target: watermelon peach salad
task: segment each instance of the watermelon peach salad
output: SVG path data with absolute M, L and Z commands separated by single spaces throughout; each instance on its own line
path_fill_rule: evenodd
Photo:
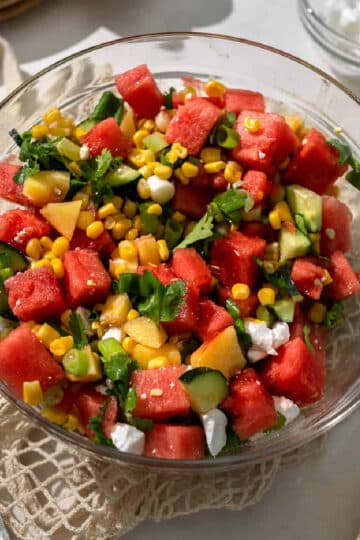
M 263 95 L 255 91 L 227 88 L 220 82 L 185 79 L 183 88 L 162 93 L 147 66 L 142 64 L 116 77 L 116 93 L 105 91 L 90 116 L 78 124 L 53 107 L 28 132 L 10 132 L 19 147 L 19 157 L 10 156 L 0 164 L 0 195 L 19 206 L 0 215 L 0 308 L 1 312 L 0 379 L 27 404 L 38 408 L 44 417 L 67 430 L 77 431 L 95 442 L 125 452 L 158 458 L 194 459 L 231 453 L 247 441 L 282 428 L 299 414 L 300 408 L 321 400 L 325 384 L 325 346 L 327 330 L 342 321 L 342 301 L 360 290 L 358 277 L 344 255 L 350 250 L 351 211 L 338 198 L 337 178 L 343 176 L 356 187 L 360 188 L 360 164 L 339 137 L 329 140 L 316 129 L 306 129 L 300 117 L 266 113 Z

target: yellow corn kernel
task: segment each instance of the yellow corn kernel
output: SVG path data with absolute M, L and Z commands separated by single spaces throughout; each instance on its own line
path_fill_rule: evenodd
M 27 256 L 35 260 L 39 260 L 41 256 L 41 245 L 39 239 L 35 238 L 33 238 L 27 242 L 25 251 Z
M 46 236 L 44 236 L 40 238 L 40 243 L 41 247 L 47 250 L 51 250 L 52 248 L 53 242 L 50 237 Z
M 137 204 L 134 202 L 128 199 L 127 199 L 124 205 L 123 210 L 124 213 L 126 217 L 130 219 L 132 218 L 136 215 L 137 209 Z
M 175 152 L 178 158 L 182 159 L 186 159 L 187 155 L 188 157 L 188 152 L 187 148 L 183 146 L 180 143 L 174 142 L 171 147 L 171 151 Z
M 181 168 L 177 168 L 174 172 L 175 177 L 180 180 L 180 182 L 184 185 L 188 185 L 190 182 L 190 178 L 184 175 Z
M 71 134 L 71 128 L 57 127 L 58 126 L 54 127 L 50 127 L 49 130 L 51 135 L 58 137 L 58 136 L 62 136 L 69 137 Z
M 137 310 L 133 309 L 132 309 L 128 312 L 127 316 L 127 320 L 129 321 L 134 319 L 138 317 L 139 317 L 139 312 Z
M 154 166 L 154 174 L 159 178 L 163 180 L 167 180 L 170 179 L 173 173 L 173 169 L 169 166 L 159 163 Z
M 104 221 L 104 226 L 106 230 L 111 230 L 114 226 L 116 222 L 113 216 L 108 216 Z
M 162 214 L 163 210 L 161 205 L 157 203 L 153 203 L 155 204 L 151 204 L 147 209 L 147 213 L 149 214 L 153 214 L 159 216 Z
M 56 257 L 55 257 L 51 259 L 51 265 L 55 274 L 58 279 L 62 279 L 64 276 L 64 267 L 61 259 Z
M 330 284 L 334 281 L 333 280 L 330 274 L 327 269 L 324 269 L 325 277 L 324 282 L 323 280 L 323 285 L 325 286 Z
M 117 210 L 120 210 L 122 208 L 123 202 L 123 198 L 120 196 L 117 195 L 112 198 L 112 202 Z
M 125 237 L 127 241 L 128 240 L 131 241 L 135 240 L 138 236 L 139 232 L 136 228 L 132 228 L 127 232 Z
M 151 162 L 155 162 L 155 156 L 154 152 L 148 149 L 144 149 L 134 148 L 130 153 L 128 157 L 128 159 L 135 167 L 139 168 Z
M 223 96 L 226 90 L 226 89 L 225 85 L 215 80 L 210 80 L 205 84 L 204 89 L 207 95 L 210 97 L 218 98 Z
M 69 326 L 71 311 L 72 310 L 68 309 L 62 313 L 60 319 L 62 324 L 66 327 L 68 327 Z
M 200 159 L 205 163 L 209 163 L 221 161 L 221 151 L 219 148 L 211 147 L 204 147 L 200 154 Z
M 76 127 L 73 131 L 73 136 L 79 140 L 82 136 L 86 134 L 86 131 L 80 127 Z
M 66 421 L 63 425 L 64 428 L 69 431 L 74 431 L 80 428 L 80 423 L 78 419 L 75 415 L 71 414 L 69 414 Z
M 118 247 L 119 251 L 119 254 L 121 258 L 127 260 L 125 261 L 130 261 L 137 260 L 137 249 L 134 243 L 133 243 L 129 241 L 125 240 L 121 242 L 120 242 Z
M 204 168 L 206 172 L 211 174 L 220 172 L 225 169 L 226 164 L 224 161 L 220 160 L 221 161 L 215 161 L 210 163 L 206 163 L 204 166 Z
M 89 211 L 80 211 L 76 226 L 77 227 L 82 230 L 86 230 L 88 226 L 92 224 L 95 220 L 95 218 L 93 212 Z
M 45 123 L 49 125 L 59 121 L 62 117 L 60 112 L 58 108 L 56 107 L 52 107 L 43 115 L 43 119 Z
M 196 177 L 199 173 L 199 167 L 196 165 L 188 161 L 185 161 L 181 166 L 181 170 L 184 175 L 188 178 L 192 178 Z
M 140 119 L 138 123 L 138 127 L 142 129 L 146 130 L 149 132 L 153 131 L 155 128 L 155 123 L 153 120 L 149 119 Z
M 32 262 L 30 266 L 32 267 L 30 268 L 38 268 L 43 266 L 47 266 L 51 267 L 51 263 L 50 260 L 44 258 L 37 261 Z
M 37 124 L 39 125 L 34 125 L 31 130 L 31 134 L 34 139 L 38 139 L 45 136 L 49 134 L 49 129 L 47 125 L 41 124 Z
M 154 369 L 168 366 L 170 363 L 167 357 L 165 356 L 159 356 L 150 360 L 148 364 L 148 369 Z
M 274 230 L 280 230 L 281 226 L 281 221 L 279 212 L 276 210 L 272 210 L 269 214 L 269 222 L 271 226 Z
M 259 290 L 257 294 L 259 301 L 262 306 L 271 305 L 275 303 L 275 292 L 272 288 L 268 287 L 264 287 Z
M 104 230 L 104 226 L 102 222 L 100 221 L 95 221 L 89 225 L 86 229 L 86 234 L 88 238 L 95 239 L 99 237 L 103 232 Z
M 63 117 L 59 119 L 58 124 L 57 122 L 58 127 L 71 128 L 71 130 L 74 126 L 74 122 L 72 118 L 70 117 Z
M 98 215 L 99 219 L 105 219 L 105 218 L 114 214 L 116 214 L 117 210 L 113 203 L 107 203 L 99 208 L 98 211 Z
M 112 261 L 110 261 L 109 270 L 111 275 L 116 279 L 118 279 L 121 275 L 125 273 L 129 273 L 129 269 L 128 264 L 126 261 L 120 261 L 116 263 Z
M 130 220 L 126 219 L 121 219 L 119 222 L 115 223 L 115 224 L 111 231 L 112 237 L 116 240 L 124 239 L 127 233 L 130 229 L 132 224 Z
M 174 164 L 178 159 L 178 154 L 173 150 L 171 150 L 167 152 L 165 158 L 166 156 L 166 161 L 167 161 L 172 164 Z
M 23 385 L 23 399 L 25 403 L 32 406 L 36 406 L 43 402 L 43 392 L 40 383 L 37 379 L 36 381 L 24 382 Z
M 240 164 L 235 161 L 228 161 L 226 164 L 224 171 L 224 176 L 228 183 L 234 183 L 240 181 L 242 177 L 243 171 L 243 169 Z
M 137 148 L 144 148 L 143 143 L 144 138 L 146 138 L 149 134 L 150 136 L 150 132 L 145 129 L 141 129 L 137 131 L 136 131 L 134 135 L 133 136 L 133 141 Z
M 322 323 L 325 317 L 326 311 L 326 306 L 321 303 L 318 302 L 314 303 L 310 310 L 309 309 L 308 315 L 311 322 L 319 324 Z
M 260 120 L 248 117 L 245 117 L 243 124 L 244 126 L 249 132 L 254 133 L 258 132 L 260 130 L 261 126 Z
M 63 336 L 61 337 L 56 339 L 50 343 L 50 351 L 53 355 L 58 356 L 62 356 L 73 347 L 74 343 L 73 338 L 72 336 Z
M 133 227 L 139 231 L 141 230 L 142 226 L 141 216 L 139 215 L 138 215 L 134 218 L 133 223 Z
M 146 199 L 150 198 L 151 194 L 150 188 L 149 187 L 146 181 L 147 180 L 143 178 L 139 180 L 137 186 L 137 192 L 140 198 L 141 197 L 142 199 Z
M 122 340 L 121 344 L 125 351 L 129 354 L 131 354 L 131 352 L 134 348 L 136 344 L 135 340 L 132 338 L 128 336 Z
M 56 409 L 56 408 L 49 406 L 45 406 L 41 411 L 41 415 L 45 418 L 53 423 L 54 423 L 61 426 L 65 424 L 68 418 L 68 415 L 61 411 Z
M 184 223 L 186 220 L 187 219 L 185 215 L 178 211 L 175 211 L 173 215 L 172 216 L 173 219 L 180 223 Z
M 35 333 L 38 339 L 48 348 L 50 347 L 50 343 L 56 339 L 60 337 L 60 335 L 53 327 L 46 323 L 43 323 L 35 332 Z
M 69 250 L 70 243 L 68 239 L 63 236 L 58 237 L 54 240 L 51 250 L 54 256 L 57 257 L 61 258 L 65 253 L 65 252 Z
M 244 283 L 237 283 L 232 286 L 232 290 L 231 290 L 233 298 L 236 300 L 246 300 L 250 295 L 250 289 L 248 285 Z
M 159 254 L 161 261 L 166 261 L 169 257 L 170 253 L 165 239 L 161 239 L 157 241 L 157 243 Z
M 285 121 L 292 130 L 293 131 L 298 135 L 303 131 L 304 125 L 303 121 L 301 117 L 297 115 L 284 115 Z
M 146 179 L 150 177 L 153 173 L 153 167 L 148 164 L 144 165 L 140 168 L 138 170 L 139 173 Z
M 275 260 L 279 260 L 280 253 L 279 244 L 278 242 L 273 242 L 269 244 L 268 243 L 265 250 L 264 259 L 270 261 Z
M 54 256 L 52 252 L 53 251 L 45 251 L 43 254 L 43 259 L 47 259 L 50 260 L 54 258 Z

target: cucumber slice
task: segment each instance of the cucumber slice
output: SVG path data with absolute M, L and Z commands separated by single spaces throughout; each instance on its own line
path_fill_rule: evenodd
M 204 414 L 210 410 L 217 407 L 228 395 L 228 381 L 220 371 L 204 367 L 200 367 L 185 372 L 179 379 L 181 383 L 188 395 L 192 409 L 199 414 Z
M 153 133 L 144 138 L 143 141 L 145 148 L 152 150 L 155 154 L 161 151 L 165 148 L 169 146 L 169 144 L 164 138 L 164 136 L 158 133 Z
M 308 231 L 314 233 L 321 231 L 322 221 L 322 197 L 316 193 L 302 186 L 294 184 L 287 187 L 286 190 L 286 197 L 291 210 L 295 214 L 300 214 L 304 217 L 305 225 Z
M 59 153 L 72 161 L 79 161 L 80 159 L 80 146 L 76 144 L 68 138 L 64 137 L 65 138 L 60 139 L 55 145 Z
M 282 228 L 280 232 L 279 242 L 280 252 L 280 261 L 282 262 L 291 259 L 297 258 L 306 255 L 309 251 L 311 247 L 311 241 L 308 237 L 298 230 L 296 228 L 295 232 L 291 232 L 284 228 Z
M 19 271 L 23 271 L 28 268 L 29 264 L 28 261 L 24 255 L 16 249 L 10 245 L 4 242 L 0 241 L 0 268 L 6 268 L 10 267 L 13 271 L 15 273 Z
M 264 306 L 258 306 L 257 310 L 256 311 L 256 318 L 262 321 L 266 324 L 267 327 L 271 327 L 275 320 L 273 314 Z
M 156 234 L 160 224 L 161 226 L 161 220 L 159 215 L 153 214 L 147 212 L 148 208 L 154 203 L 151 202 L 146 202 L 139 205 L 140 214 L 142 227 L 142 234 Z
M 90 118 L 88 118 L 76 126 L 86 132 L 87 132 L 91 130 L 96 124 L 97 122 L 94 120 Z
M 272 312 L 276 315 L 280 321 L 289 323 L 292 322 L 294 318 L 295 304 L 291 299 L 283 299 L 277 301 L 272 305 L 267 307 L 272 310 Z
M 135 169 L 126 165 L 121 165 L 117 170 L 109 172 L 105 176 L 105 181 L 112 187 L 117 187 L 121 186 L 137 181 L 142 175 Z

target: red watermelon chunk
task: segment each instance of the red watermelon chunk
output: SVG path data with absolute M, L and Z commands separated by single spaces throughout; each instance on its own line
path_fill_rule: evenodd
M 311 129 L 303 140 L 299 150 L 290 162 L 286 170 L 283 178 L 285 182 L 299 184 L 320 194 L 324 194 L 335 181 L 344 174 L 348 167 L 346 164 L 342 165 L 339 162 L 339 152 L 334 148 L 326 144 L 326 137 L 315 129 Z
M 88 146 L 92 157 L 99 156 L 102 152 L 105 149 L 109 150 L 113 156 L 118 156 L 127 157 L 131 149 L 131 144 L 122 132 L 119 126 L 116 122 L 114 118 L 108 118 L 103 120 L 97 124 L 88 132 L 80 138 L 81 143 Z
M 164 137 L 169 144 L 177 142 L 186 147 L 190 155 L 197 155 L 201 150 L 206 140 L 219 118 L 220 114 L 220 110 L 217 106 L 206 100 L 201 98 L 195 98 L 186 101 L 184 105 L 178 107 L 175 115 L 170 122 Z
M 28 241 L 33 238 L 39 238 L 49 234 L 51 229 L 50 226 L 43 218 L 39 217 L 27 210 L 13 209 L 0 215 L 0 240 L 10 244 L 17 249 L 24 252 Z
M 329 269 L 333 282 L 326 287 L 326 295 L 333 300 L 342 300 L 354 294 L 360 290 L 360 286 L 358 278 L 344 255 L 341 251 L 336 251 L 330 256 L 331 262 Z
M 23 185 L 18 184 L 14 181 L 14 177 L 20 169 L 20 165 L 16 165 L 6 162 L 2 162 L 0 165 L 0 196 L 2 198 L 21 205 L 26 206 L 31 204 L 29 200 L 23 193 Z
M 312 354 L 302 338 L 296 337 L 278 349 L 278 355 L 270 357 L 266 360 L 261 371 L 265 385 L 273 395 L 282 395 L 294 401 L 300 406 L 304 406 L 317 401 L 322 397 L 325 385 L 325 342 L 322 329 L 314 328 L 310 335 L 310 340 L 315 350 L 315 354 Z
M 199 290 L 200 294 L 208 293 L 211 283 L 211 273 L 205 262 L 194 248 L 180 248 L 175 250 L 171 263 L 171 266 L 176 276 L 195 288 Z
M 12 391 L 22 398 L 23 396 L 23 382 L 39 381 L 43 391 L 45 391 L 50 387 L 59 383 L 64 379 L 64 373 L 62 369 L 27 325 L 21 325 L 15 329 L 4 339 L 0 341 L 0 379 L 6 383 Z
M 186 293 L 182 304 L 179 313 L 173 321 L 161 323 L 168 334 L 174 335 L 189 332 L 195 332 L 198 324 L 199 304 L 199 291 L 192 286 L 187 285 Z
M 42 266 L 16 274 L 5 282 L 5 286 L 8 292 L 8 299 L 9 305 L 14 314 L 22 321 L 34 320 L 40 322 L 59 316 L 66 309 L 66 305 L 60 285 L 51 267 L 47 266 Z
M 251 287 L 254 286 L 260 274 L 260 270 L 255 261 L 254 256 L 263 260 L 266 244 L 265 240 L 254 236 L 249 237 L 237 231 L 232 231 L 225 237 L 217 240 L 212 244 L 211 253 L 210 266 L 215 276 L 223 285 L 230 286 L 238 282 L 247 284 Z
M 157 85 L 151 72 L 146 64 L 142 64 L 123 73 L 116 78 L 116 85 L 119 92 L 132 108 L 139 117 L 146 118 L 154 118 L 159 111 L 164 99 L 162 94 Z
M 241 187 L 249 192 L 253 199 L 255 204 L 264 204 L 265 200 L 270 193 L 272 185 L 272 183 L 268 181 L 266 174 L 260 171 L 250 170 L 246 172 L 243 178 L 242 185 Z
M 225 305 L 227 299 L 231 299 L 234 303 L 235 302 L 239 309 L 242 317 L 254 317 L 256 313 L 256 310 L 259 304 L 257 293 L 251 293 L 247 299 L 243 300 L 238 300 L 233 298 L 231 290 L 231 287 L 219 287 L 218 291 L 218 295 L 219 301 L 222 305 Z
M 136 273 L 143 274 L 144 270 L 150 271 L 163 285 L 168 285 L 172 281 L 178 279 L 168 264 L 163 263 L 156 266 L 147 265 L 149 266 L 139 266 Z
M 216 304 L 208 298 L 204 298 L 199 305 L 199 318 L 196 332 L 202 341 L 209 341 L 224 329 L 233 324 L 233 320 L 229 313 L 222 307 Z
M 199 426 L 189 426 L 165 424 L 156 424 L 151 431 L 146 433 L 146 439 L 144 455 L 148 457 L 171 459 L 200 459 L 204 457 L 204 434 L 203 429 Z
M 164 420 L 176 416 L 188 416 L 190 412 L 190 403 L 186 393 L 178 379 L 183 373 L 185 369 L 183 366 L 167 366 L 169 367 L 158 368 L 147 370 L 136 370 L 132 372 L 131 385 L 136 390 L 137 400 L 136 407 L 133 412 L 133 416 L 146 418 L 156 420 Z M 155 389 L 161 389 L 162 395 L 151 396 L 151 391 Z
M 76 228 L 70 243 L 70 249 L 74 250 L 78 248 L 81 249 L 90 249 L 99 253 L 103 256 L 109 256 L 115 250 L 116 246 L 107 230 L 104 230 L 96 239 L 92 239 L 87 236 L 85 231 L 81 229 Z
M 92 417 L 98 416 L 101 412 L 101 407 L 108 401 L 102 423 L 102 428 L 105 435 L 109 438 L 111 437 L 111 432 L 115 425 L 118 414 L 118 406 L 116 398 L 103 395 L 92 388 L 88 388 L 80 392 L 75 396 L 74 403 L 88 438 L 93 439 L 95 434 L 88 426 L 89 422 Z
M 211 200 L 212 196 L 211 191 L 207 188 L 190 185 L 184 185 L 179 182 L 175 182 L 175 194 L 172 200 L 172 206 L 174 211 L 178 211 L 190 217 L 191 218 L 198 219 L 204 215 L 207 209 L 207 206 Z
M 71 307 L 84 306 L 91 306 L 105 299 L 110 290 L 111 284 L 111 280 L 109 275 L 105 269 L 97 253 L 91 250 L 81 249 L 83 250 L 67 251 L 63 257 L 64 273 L 64 286 L 68 301 Z
M 271 395 L 268 392 L 262 380 L 255 370 L 251 368 L 247 368 L 233 377 L 230 386 L 230 395 L 222 402 L 221 407 L 232 418 L 231 426 L 240 439 L 245 440 L 259 432 L 272 427 L 277 424 L 277 415 Z
M 290 329 L 290 338 L 293 339 L 296 337 L 304 338 L 304 326 L 309 323 L 308 317 L 304 312 L 301 305 L 303 303 L 296 303 L 293 322 L 289 325 Z
M 239 116 L 236 123 L 236 129 L 240 135 L 240 140 L 238 145 L 232 152 L 234 159 L 238 161 L 247 168 L 262 171 L 270 175 L 274 174 L 279 165 L 287 158 L 289 154 L 295 150 L 298 142 L 297 138 L 282 116 L 270 113 L 259 113 L 247 110 L 242 112 Z M 260 129 L 256 132 L 252 133 L 244 127 L 244 121 L 246 117 L 259 120 L 261 125 Z
M 254 111 L 263 113 L 265 110 L 264 96 L 261 93 L 243 89 L 227 89 L 225 93 L 225 107 L 226 111 L 230 112 L 234 112 L 238 115 L 241 111 L 246 110 Z
M 329 256 L 336 251 L 349 252 L 351 249 L 351 219 L 352 219 L 350 211 L 346 204 L 331 196 L 322 196 L 322 215 L 321 248 L 321 254 L 325 256 Z
M 293 265 L 291 273 L 291 277 L 300 293 L 306 295 L 315 300 L 319 299 L 323 291 L 324 281 L 326 281 L 326 274 L 323 268 L 317 263 L 317 259 L 314 257 L 304 257 L 302 258 L 296 259 Z

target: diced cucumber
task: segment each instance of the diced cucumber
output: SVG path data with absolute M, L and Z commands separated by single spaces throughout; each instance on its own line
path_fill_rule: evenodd
M 84 132 L 88 132 L 89 131 L 95 126 L 97 122 L 94 120 L 90 118 L 87 118 L 87 119 L 77 125 L 77 127 L 82 129 Z
M 308 237 L 298 230 L 296 228 L 295 232 L 290 231 L 283 227 L 280 232 L 279 242 L 280 252 L 280 261 L 282 262 L 287 260 L 296 258 L 301 257 L 307 254 L 311 247 L 311 241 Z
M 106 183 L 107 183 L 112 187 L 118 187 L 137 181 L 142 175 L 137 170 L 132 168 L 127 165 L 122 165 L 116 169 L 106 174 L 104 178 Z
M 124 111 L 124 102 L 122 98 L 117 97 L 110 91 L 105 91 L 101 96 L 99 101 L 95 107 L 93 112 L 89 118 L 98 122 L 110 117 L 114 117 L 117 123 L 121 122 Z
M 243 210 L 242 213 L 242 217 L 243 221 L 247 222 L 256 221 L 262 221 L 262 210 L 260 206 L 255 206 L 255 207 L 248 211 L 247 212 Z
M 289 322 L 287 323 L 293 322 L 294 317 L 295 305 L 294 301 L 290 299 L 282 299 L 276 301 L 273 305 L 269 306 L 269 307 L 278 318 L 280 320 L 283 322 Z
M 169 146 L 169 143 L 165 140 L 164 136 L 159 133 L 154 133 L 149 135 L 143 139 L 143 143 L 145 147 L 146 148 L 154 152 L 155 154 L 161 151 L 165 148 Z
M 142 232 L 146 234 L 156 234 L 161 223 L 160 216 L 147 212 L 148 208 L 154 203 L 151 202 L 146 202 L 139 205 L 139 207 L 142 227 Z
M 16 249 L 10 245 L 4 242 L 0 241 L 0 267 L 5 268 L 10 267 L 14 273 L 20 271 L 24 271 L 29 265 L 28 261 L 24 255 Z
M 289 205 L 293 213 L 299 214 L 303 215 L 306 227 L 309 232 L 315 233 L 321 231 L 322 221 L 322 197 L 316 193 L 302 186 L 294 184 L 295 185 L 289 185 L 286 189 L 286 197 Z
M 67 158 L 72 161 L 79 161 L 80 159 L 80 146 L 76 144 L 68 138 L 65 137 L 61 139 L 55 145 L 59 153 Z
M 181 237 L 184 229 L 184 225 L 172 218 L 168 218 L 165 225 L 164 238 L 168 246 L 171 251 L 174 247 L 180 243 Z
M 267 326 L 267 327 L 271 327 L 275 320 L 273 314 L 264 306 L 258 306 L 257 310 L 256 311 L 256 318 L 264 322 Z
M 217 407 L 228 395 L 228 381 L 220 371 L 204 367 L 200 367 L 185 372 L 179 379 L 181 383 L 188 395 L 192 409 L 199 414 L 204 414 L 210 410 Z

